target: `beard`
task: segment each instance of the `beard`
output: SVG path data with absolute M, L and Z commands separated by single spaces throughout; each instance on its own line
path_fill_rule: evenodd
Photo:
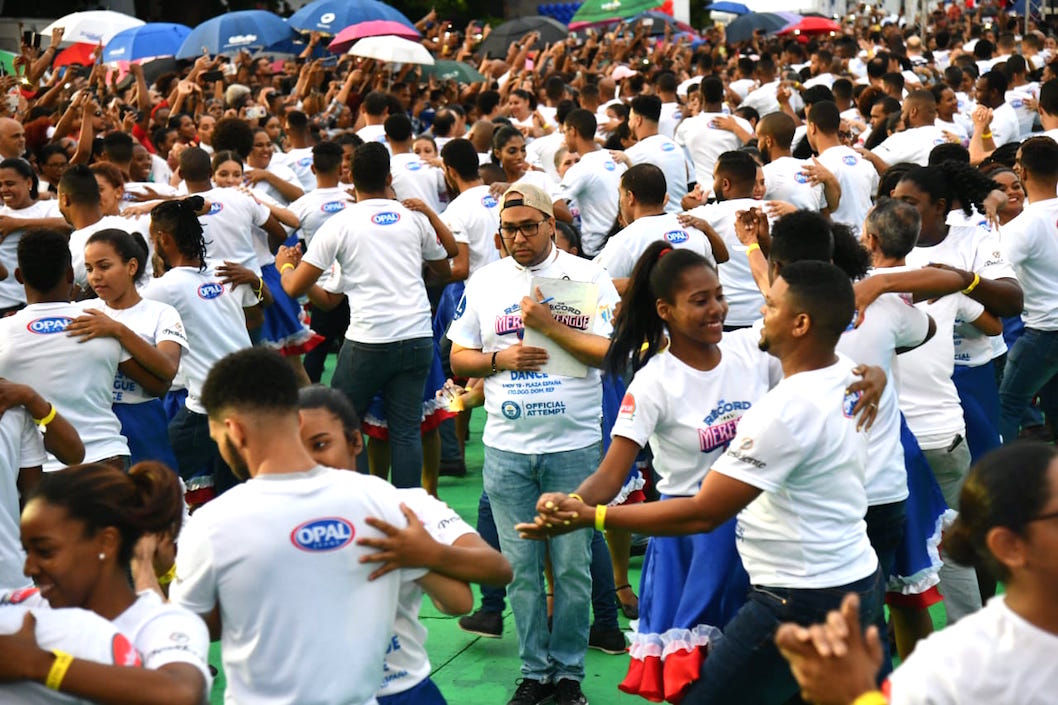
M 762 329 L 760 338 L 758 342 L 758 347 L 760 351 L 764 352 L 768 352 L 771 346 L 771 342 L 767 336 L 766 331 Z
M 241 481 L 248 479 L 250 475 L 248 466 L 233 444 L 229 437 L 224 437 L 224 459 L 235 476 Z

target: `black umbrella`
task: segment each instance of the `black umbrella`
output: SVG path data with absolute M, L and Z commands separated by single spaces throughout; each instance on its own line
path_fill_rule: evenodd
M 542 49 L 545 44 L 552 43 L 565 39 L 569 36 L 569 31 L 567 26 L 550 17 L 538 16 L 527 16 L 508 21 L 494 28 L 483 42 L 479 50 L 491 57 L 502 57 L 506 56 L 510 46 L 531 32 L 537 32 L 540 36 L 533 48 Z
M 734 43 L 751 40 L 755 30 L 761 30 L 766 34 L 773 34 L 800 19 L 800 16 L 789 13 L 751 12 L 732 21 L 725 29 L 725 35 L 728 42 Z

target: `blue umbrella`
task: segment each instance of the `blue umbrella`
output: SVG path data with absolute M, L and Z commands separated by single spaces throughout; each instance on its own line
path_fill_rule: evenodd
M 744 15 L 749 13 L 750 9 L 744 4 L 727 0 L 719 0 L 718 2 L 714 2 L 705 6 L 704 9 L 713 12 L 723 12 L 738 15 Z
M 401 23 L 409 27 L 414 27 L 413 23 L 399 11 L 389 5 L 377 0 L 315 0 L 295 12 L 287 21 L 290 26 L 299 31 L 317 31 L 327 35 L 335 35 L 342 29 L 361 22 L 373 20 L 389 20 Z
M 259 10 L 247 10 L 223 14 L 206 21 L 199 25 L 187 36 L 176 55 L 179 60 L 199 57 L 204 51 L 212 55 L 236 53 L 244 49 L 251 52 L 260 51 L 289 39 L 293 32 L 286 22 L 273 13 Z
M 725 35 L 729 43 L 734 43 L 751 40 L 755 30 L 761 30 L 766 34 L 774 34 L 800 20 L 802 16 L 791 13 L 751 12 L 751 13 L 738 17 L 725 28 Z
M 103 62 L 124 61 L 133 61 L 146 58 L 174 56 L 192 30 L 183 24 L 163 23 L 149 23 L 144 25 L 128 29 L 118 33 L 106 44 L 103 55 Z

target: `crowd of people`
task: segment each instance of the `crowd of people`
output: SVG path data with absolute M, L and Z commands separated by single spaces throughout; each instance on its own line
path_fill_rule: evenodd
M 508 705 L 583 705 L 586 649 L 629 656 L 620 691 L 671 703 L 1046 703 L 1058 682 L 1056 592 L 1058 353 L 1058 45 L 1054 26 L 989 3 L 932 6 L 918 23 L 862 5 L 838 32 L 728 39 L 720 22 L 693 35 L 618 22 L 547 43 L 529 31 L 497 58 L 480 51 L 491 30 L 425 17 L 416 24 L 434 56 L 474 63 L 482 80 L 445 80 L 359 57 L 311 58 L 325 38 L 313 32 L 301 57 L 204 56 L 148 81 L 144 66 L 53 67 L 62 29 L 43 52 L 25 44 L 0 91 L 0 508 L 0 701 L 204 704 L 211 696 L 210 640 L 220 640 L 227 702 L 427 704 L 462 701 L 433 683 L 419 611 L 425 595 L 470 633 L 498 638 L 509 600 L 521 663 Z M 466 478 L 469 420 L 484 406 L 482 489 L 474 528 L 438 498 L 440 474 Z M 629 555 L 637 535 L 647 539 L 640 585 L 629 584 Z M 929 607 L 942 601 L 947 627 L 935 634 Z

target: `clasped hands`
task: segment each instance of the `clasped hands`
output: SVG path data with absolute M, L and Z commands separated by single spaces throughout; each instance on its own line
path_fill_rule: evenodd
M 541 495 L 536 506 L 537 516 L 530 522 L 517 524 L 515 528 L 521 538 L 539 540 L 581 529 L 592 527 L 594 523 L 595 507 L 586 504 L 582 501 L 565 493 L 553 492 Z

